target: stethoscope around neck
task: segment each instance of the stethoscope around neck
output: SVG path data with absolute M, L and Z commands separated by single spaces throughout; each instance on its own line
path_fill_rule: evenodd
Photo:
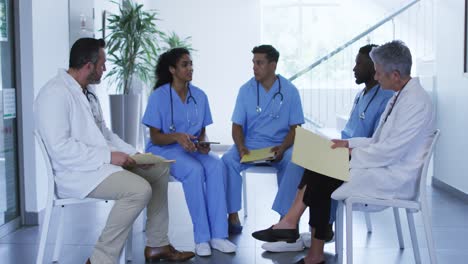
M 373 95 L 367 104 L 365 108 L 359 115 L 359 117 L 361 120 L 365 120 L 366 115 L 365 114 L 369 106 L 372 102 L 376 96 L 380 89 L 380 85 L 378 85 Z M 365 88 L 360 95 L 357 98 L 354 104 L 353 110 L 351 111 L 358 110 L 360 109 L 357 109 L 357 105 L 359 102 L 361 95 L 364 95 L 365 91 Z
M 279 87 L 277 92 L 273 95 L 273 100 L 275 100 L 276 96 L 280 96 L 280 106 L 282 105 L 284 97 L 281 91 L 281 82 L 279 76 L 276 76 L 278 80 Z M 257 95 L 257 100 L 256 111 L 257 113 L 261 113 L 262 112 L 262 108 L 260 106 L 259 86 L 259 81 L 256 81 Z
M 170 132 L 173 133 L 177 130 L 176 129 L 174 122 L 174 117 L 173 104 L 172 87 L 170 83 L 169 88 L 170 97 L 171 113 L 171 124 L 169 127 Z M 188 94 L 187 100 L 186 101 L 188 105 L 190 102 L 191 99 L 195 105 L 196 106 L 197 106 L 197 102 L 193 96 L 192 95 L 190 87 L 190 84 L 187 84 Z M 197 109 L 194 110 L 197 111 Z

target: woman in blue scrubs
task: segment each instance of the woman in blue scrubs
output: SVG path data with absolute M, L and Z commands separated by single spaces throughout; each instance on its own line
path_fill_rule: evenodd
M 225 191 L 226 185 L 226 171 L 223 163 L 218 156 L 210 152 L 210 144 L 199 143 L 207 140 L 205 127 L 213 123 L 207 96 L 203 91 L 190 83 L 193 72 L 192 61 L 188 50 L 184 48 L 175 48 L 162 54 L 159 59 L 156 68 L 156 76 L 157 80 L 154 91 L 151 95 L 142 121 L 150 130 L 150 139 L 146 147 L 146 151 L 177 161 L 171 167 L 171 174 L 182 183 L 188 208 L 192 219 L 197 256 L 211 256 L 211 248 L 227 253 L 235 252 L 237 246 L 226 239 L 228 235 L 228 227 L 226 219 L 227 212 Z

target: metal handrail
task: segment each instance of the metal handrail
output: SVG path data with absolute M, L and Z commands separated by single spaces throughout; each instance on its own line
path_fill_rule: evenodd
M 356 36 L 347 42 L 326 55 L 322 57 L 307 67 L 290 77 L 289 80 L 292 81 L 296 79 L 329 59 L 347 47 L 351 45 L 370 33 L 378 28 L 382 25 L 391 20 L 421 0 L 414 0 L 382 20 Z

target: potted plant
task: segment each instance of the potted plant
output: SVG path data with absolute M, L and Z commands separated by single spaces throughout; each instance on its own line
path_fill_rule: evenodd
M 156 25 L 157 17 L 156 11 L 145 11 L 142 4 L 138 4 L 130 0 L 123 0 L 119 7 L 119 12 L 116 14 L 110 14 L 107 18 L 107 25 L 106 30 L 110 34 L 106 37 L 108 60 L 111 62 L 112 68 L 105 77 L 110 79 L 110 83 L 115 87 L 116 94 L 110 96 L 111 122 L 112 130 L 127 142 L 132 145 L 136 146 L 138 142 L 141 115 L 142 113 L 141 106 L 143 85 L 153 81 L 153 68 L 158 57 L 160 50 L 158 44 L 160 39 L 163 35 Z
M 138 4 L 130 0 L 123 0 L 118 14 L 108 15 L 106 31 L 111 32 L 106 38 L 108 59 L 113 66 L 106 76 L 115 87 L 117 94 L 110 95 L 111 118 L 112 130 L 127 142 L 135 146 L 139 143 L 139 136 L 143 133 L 140 122 L 143 110 L 142 95 L 144 91 L 144 86 L 152 87 L 155 79 L 154 70 L 159 55 L 166 50 L 176 47 L 185 47 L 191 50 L 190 37 L 181 38 L 174 32 L 166 34 L 159 30 L 156 24 L 158 20 L 156 11 L 145 11 L 142 4 Z

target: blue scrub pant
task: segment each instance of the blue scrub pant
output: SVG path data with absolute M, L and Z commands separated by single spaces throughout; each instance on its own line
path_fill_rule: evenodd
M 176 161 L 171 167 L 170 172 L 176 179 L 182 182 L 185 196 L 189 211 L 192 219 L 195 243 L 200 243 L 207 242 L 213 238 L 228 238 L 228 224 L 226 218 L 227 213 L 226 202 L 226 171 L 223 162 L 215 155 L 211 153 L 207 155 L 196 152 L 194 153 L 189 153 L 182 149 L 171 149 L 157 154 L 163 156 L 168 159 L 175 159 Z
M 286 150 L 281 161 L 277 162 L 272 162 L 270 165 L 278 170 L 277 175 L 278 191 L 273 204 L 272 209 L 277 212 L 283 217 L 287 213 L 293 202 L 296 195 L 297 189 L 302 177 L 304 170 L 303 168 L 291 162 L 292 152 L 292 147 Z M 254 165 L 250 164 L 241 164 L 237 148 L 234 144 L 223 156 L 222 158 L 227 170 L 227 209 L 229 213 L 233 213 L 238 212 L 241 208 L 242 177 L 241 177 L 240 172 Z

